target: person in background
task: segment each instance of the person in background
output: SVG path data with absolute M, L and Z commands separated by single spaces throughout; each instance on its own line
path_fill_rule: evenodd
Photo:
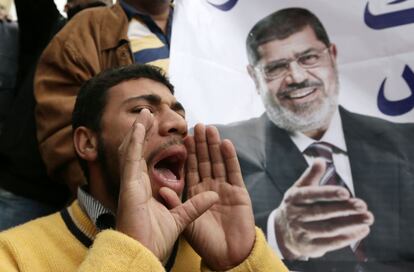
M 262 232 L 255 227 L 251 202 L 242 178 L 234 147 L 229 141 L 220 139 L 217 129 L 200 124 L 195 127 L 195 136 L 188 136 L 184 107 L 175 99 L 173 87 L 160 69 L 149 65 L 135 64 L 103 72 L 85 83 L 81 88 L 74 106 L 72 122 L 74 147 L 88 183 L 78 189 L 78 199 L 67 208 L 57 213 L 0 233 L 0 271 L 129 271 L 184 271 L 287 272 L 286 268 L 269 247 Z M 182 204 L 180 197 L 184 194 L 187 200 Z
M 19 54 L 16 86 L 12 97 L 8 102 L 8 107 L 1 107 L 1 110 L 8 109 L 5 117 L 3 130 L 0 136 L 0 230 L 5 229 L 60 209 L 68 202 L 71 196 L 65 183 L 53 183 L 47 174 L 46 169 L 39 153 L 34 116 L 34 95 L 33 78 L 39 56 L 50 40 L 65 24 L 67 19 L 60 14 L 53 0 L 41 0 L 33 1 L 15 0 L 15 4 L 19 27 L 19 40 L 9 52 L 15 52 L 18 47 Z M 73 0 L 68 2 L 67 9 L 68 14 L 75 14 L 74 10 L 79 11 L 81 4 L 83 8 L 106 5 L 98 0 L 81 1 Z M 13 70 L 13 65 L 9 64 L 6 70 L 8 74 Z M 9 83 L 14 77 L 8 76 Z M 1 62 L 2 65 L 9 62 Z
M 293 270 L 318 271 L 352 271 L 375 264 L 371 271 L 411 271 L 414 266 L 414 217 L 412 196 L 414 192 L 414 123 L 396 124 L 387 121 L 350 112 L 338 104 L 339 87 L 337 61 L 337 48 L 330 40 L 322 24 L 314 14 L 303 8 L 288 8 L 273 13 L 260 20 L 249 32 L 246 43 L 249 62 L 248 70 L 267 112 L 260 117 L 219 128 L 222 137 L 231 139 L 235 144 L 246 184 L 252 199 L 256 222 L 262 229 L 267 231 L 267 239 L 279 255 L 285 259 Z M 383 268 L 379 262 L 391 264 Z
M 36 116 L 37 132 L 40 153 L 45 163 L 49 176 L 57 183 L 66 183 L 71 189 L 72 193 L 76 194 L 77 187 L 86 182 L 75 156 L 71 139 L 70 117 L 77 94 L 82 83 L 105 69 L 122 66 L 134 63 L 148 63 L 168 70 L 169 52 L 173 11 L 173 7 L 170 0 L 121 0 L 111 7 L 91 9 L 81 13 L 73 20 L 65 26 L 59 34 L 55 36 L 40 58 L 35 79 Z
M 0 0 L 0 136 L 3 129 L 3 123 L 8 111 L 9 111 L 11 102 L 15 94 L 18 62 L 18 28 L 17 23 L 10 20 L 9 15 L 11 3 L 11 0 Z

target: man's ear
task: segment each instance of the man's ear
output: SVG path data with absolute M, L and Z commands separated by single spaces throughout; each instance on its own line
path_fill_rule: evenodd
M 98 155 L 98 145 L 97 134 L 91 130 L 85 127 L 81 126 L 74 131 L 73 140 L 76 153 L 83 159 L 91 162 L 96 160 Z
M 250 77 L 253 81 L 255 85 L 256 91 L 259 95 L 260 93 L 260 89 L 259 80 L 258 80 L 256 72 L 254 68 L 250 63 L 248 66 L 247 64 L 247 70 Z
M 330 53 L 334 60 L 335 61 L 336 61 L 337 55 L 337 48 L 335 44 L 333 42 L 329 47 L 329 49 Z

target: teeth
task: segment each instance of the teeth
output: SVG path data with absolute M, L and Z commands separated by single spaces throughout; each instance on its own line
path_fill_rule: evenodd
M 312 88 L 304 88 L 306 89 L 301 89 L 291 92 L 287 94 L 287 97 L 293 99 L 301 98 L 306 96 L 313 92 L 315 90 Z
M 160 174 L 166 181 L 171 182 L 177 182 L 178 180 L 177 176 L 170 170 L 166 168 L 161 168 L 157 170 Z

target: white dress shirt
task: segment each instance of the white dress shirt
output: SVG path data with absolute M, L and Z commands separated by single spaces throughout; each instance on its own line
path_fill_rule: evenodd
M 337 173 L 347 186 L 353 196 L 355 196 L 355 192 L 351 173 L 351 169 L 344 136 L 342 124 L 338 108 L 334 114 L 329 127 L 322 137 L 319 141 L 326 142 L 336 147 L 332 154 L 334 165 Z M 294 132 L 289 134 L 290 138 L 302 154 L 309 165 L 312 165 L 315 158 L 303 153 L 310 145 L 317 141 L 299 132 Z M 280 258 L 284 259 L 277 244 L 277 243 L 274 225 L 275 217 L 275 209 L 269 216 L 267 222 L 267 236 L 268 242 Z M 350 246 L 354 248 L 356 243 L 355 243 Z

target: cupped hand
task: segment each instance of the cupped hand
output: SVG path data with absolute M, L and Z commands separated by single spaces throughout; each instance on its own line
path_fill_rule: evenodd
M 243 181 L 241 172 L 235 149 L 231 142 L 227 140 L 221 141 L 217 128 L 197 124 L 194 129 L 194 136 L 188 136 L 185 140 L 188 154 L 186 180 L 188 188 L 188 197 L 195 197 L 209 191 L 216 192 L 219 198 L 218 202 L 192 223 L 188 227 L 185 232 L 186 238 L 210 268 L 216 270 L 226 270 L 238 265 L 246 259 L 252 250 L 255 239 L 255 226 L 251 202 Z
M 186 227 L 218 201 L 218 195 L 214 192 L 208 191 L 195 195 L 182 204 L 176 201 L 180 201 L 176 193 L 171 189 L 164 187 L 160 189 L 159 193 L 168 205 L 172 206 L 174 203 L 174 208 L 170 210 L 152 196 L 151 182 L 147 172 L 147 167 L 146 162 L 142 155 L 147 132 L 151 127 L 155 119 L 148 110 L 143 110 L 124 139 L 119 148 L 120 176 L 121 176 L 119 197 L 116 220 L 116 229 L 121 232 L 137 240 L 151 251 L 163 262 L 168 259 L 174 244 L 180 234 Z

